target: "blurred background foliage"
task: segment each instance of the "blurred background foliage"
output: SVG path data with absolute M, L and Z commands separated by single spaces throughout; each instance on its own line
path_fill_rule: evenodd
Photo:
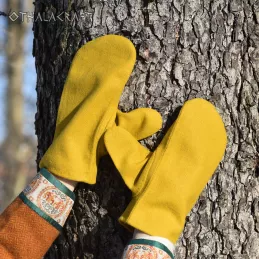
M 19 15 L 19 12 L 33 13 L 33 8 L 32 1 L 26 0 L 4 0 L 0 2 L 0 9 L 1 13 L 0 18 L 0 110 L 0 214 L 4 209 L 22 190 L 35 174 L 36 170 L 36 162 L 35 164 L 37 145 L 37 140 L 35 135 L 34 124 L 36 109 L 36 93 L 35 89 L 36 83 L 36 75 L 34 61 L 32 56 L 33 36 L 32 26 L 33 21 L 25 19 L 22 21 L 21 17 L 15 21 L 10 20 L 9 15 L 15 12 Z M 6 17 L 3 13 L 7 14 Z

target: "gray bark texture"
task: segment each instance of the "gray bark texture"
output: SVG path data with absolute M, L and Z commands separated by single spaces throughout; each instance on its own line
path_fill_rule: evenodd
M 45 12 L 58 14 L 66 10 L 70 14 L 85 13 L 87 18 L 72 22 L 35 22 L 34 27 L 35 38 L 34 47 L 34 55 L 36 59 L 37 76 L 38 110 L 36 117 L 36 132 L 38 136 L 38 162 L 50 144 L 53 137 L 58 106 L 65 79 L 74 54 L 81 45 L 92 39 L 105 34 L 121 34 L 132 40 L 137 49 L 138 56 L 136 66 L 121 98 L 120 107 L 124 112 L 139 107 L 152 107 L 162 114 L 164 121 L 164 127 L 162 131 L 142 143 L 153 150 L 157 146 L 165 131 L 174 121 L 176 113 L 186 100 L 198 97 L 204 98 L 215 104 L 223 118 L 228 134 L 228 145 L 224 159 L 187 219 L 185 229 L 177 244 L 176 258 L 254 259 L 259 258 L 259 178 L 258 162 L 259 140 L 258 92 L 259 72 L 259 1 L 251 0 L 161 0 L 150 1 L 144 0 L 91 0 L 35 0 L 35 15 Z M 100 165 L 97 184 L 93 186 L 80 184 L 76 192 L 77 200 L 63 232 L 44 258 L 59 259 L 74 258 L 115 259 L 120 258 L 124 247 L 131 235 L 117 223 L 117 219 L 129 202 L 130 194 L 109 158 L 104 158 Z

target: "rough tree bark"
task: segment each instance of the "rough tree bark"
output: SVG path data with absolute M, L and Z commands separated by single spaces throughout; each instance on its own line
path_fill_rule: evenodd
M 178 243 L 176 258 L 203 258 L 234 259 L 259 258 L 259 184 L 258 180 L 259 118 L 258 114 L 259 50 L 259 1 L 251 0 L 158 0 L 152 1 L 142 0 L 94 0 L 69 1 L 61 0 L 35 0 L 36 15 L 44 12 L 58 14 L 66 11 L 70 14 L 85 12 L 86 19 L 70 22 L 35 22 L 34 27 L 35 36 L 34 49 L 38 79 L 37 83 L 38 103 L 38 111 L 36 117 L 36 131 L 39 142 L 38 162 L 51 142 L 54 131 L 56 115 L 62 89 L 72 58 L 79 47 L 86 42 L 100 35 L 113 33 L 123 35 L 132 40 L 138 50 L 138 56 L 136 66 L 121 99 L 120 108 L 125 111 L 140 107 L 153 107 L 162 113 L 164 121 L 164 130 L 159 134 L 143 142 L 146 146 L 153 148 L 157 145 L 165 130 L 174 120 L 176 111 L 186 100 L 199 97 L 209 100 L 216 105 L 224 120 L 228 133 L 229 142 L 224 160 L 204 191 L 195 207 L 187 218 L 185 230 Z M 62 234 L 48 252 L 45 258 L 99 258 L 120 258 L 124 246 L 131 236 L 117 224 L 116 218 L 121 214 L 130 198 L 130 194 L 107 157 L 100 165 L 98 182 L 94 187 L 81 184 L 77 190 L 77 201 Z

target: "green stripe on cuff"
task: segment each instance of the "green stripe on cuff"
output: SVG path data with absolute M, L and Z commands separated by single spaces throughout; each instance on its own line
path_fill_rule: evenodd
M 54 220 L 39 208 L 27 198 L 23 192 L 21 192 L 19 196 L 22 201 L 29 207 L 34 211 L 41 217 L 44 219 L 59 231 L 62 231 L 62 226 L 60 225 Z
M 141 245 L 148 245 L 156 247 L 162 250 L 168 254 L 172 259 L 174 259 L 174 256 L 170 250 L 163 244 L 157 241 L 145 239 L 134 239 L 130 241 L 128 245 L 138 244 Z
M 43 168 L 41 169 L 40 170 L 40 174 L 41 174 L 50 182 L 61 191 L 68 196 L 74 201 L 75 201 L 75 196 L 74 192 L 73 192 L 70 190 L 63 184 L 57 179 L 49 172 L 48 171 L 47 169 Z

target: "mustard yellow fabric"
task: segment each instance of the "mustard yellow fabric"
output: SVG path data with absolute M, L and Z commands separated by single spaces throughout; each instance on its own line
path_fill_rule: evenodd
M 161 116 L 155 110 L 142 108 L 128 113 L 123 113 L 117 110 L 120 97 L 124 87 L 132 71 L 136 58 L 136 52 L 132 43 L 127 39 L 123 37 L 114 35 L 108 35 L 96 39 L 88 43 L 79 49 L 74 58 L 64 87 L 58 112 L 54 141 L 43 157 L 40 163 L 40 168 L 45 168 L 53 174 L 72 180 L 93 184 L 96 182 L 97 165 L 100 157 L 106 154 L 105 147 L 103 143 L 103 135 L 106 130 L 115 125 L 121 126 L 125 128 L 135 137 L 139 139 L 144 138 L 159 130 L 162 124 Z
M 227 137 L 223 122 L 214 106 L 208 102 L 202 99 L 194 99 L 185 103 L 181 110 L 177 119 L 168 131 L 161 143 L 153 154 L 143 147 L 127 132 L 123 128 L 115 127 L 108 130 L 104 137 L 107 150 L 126 183 L 132 191 L 132 200 L 119 220 L 121 224 L 132 230 L 136 228 L 150 235 L 159 236 L 166 238 L 175 243 L 179 237 L 184 227 L 186 217 L 197 200 L 200 194 L 214 172 L 222 158 L 226 147 Z

